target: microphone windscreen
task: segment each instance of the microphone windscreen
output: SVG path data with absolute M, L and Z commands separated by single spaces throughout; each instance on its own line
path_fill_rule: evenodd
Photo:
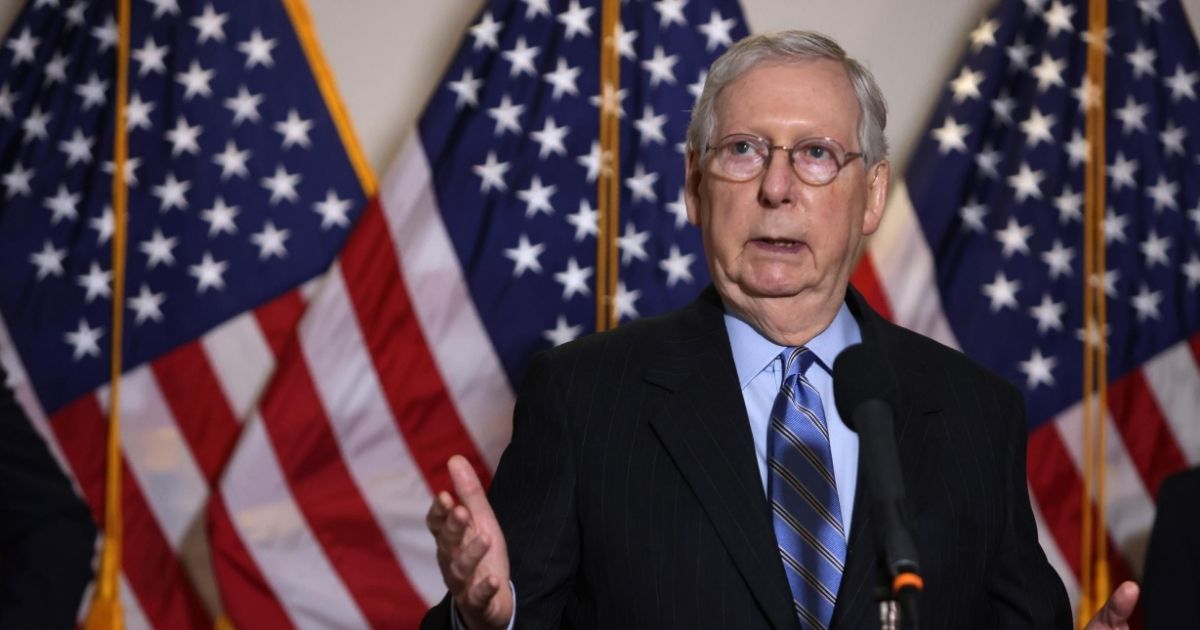
M 839 414 L 848 427 L 857 431 L 854 421 L 854 410 L 863 402 L 872 398 L 893 404 L 893 388 L 890 375 L 885 365 L 881 362 L 862 344 L 855 344 L 844 349 L 835 359 L 833 367 L 833 384 L 835 400 Z

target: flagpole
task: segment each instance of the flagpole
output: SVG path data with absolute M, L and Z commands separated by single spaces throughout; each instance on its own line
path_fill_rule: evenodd
M 599 125 L 600 163 L 597 194 L 598 218 L 596 293 L 596 331 L 613 329 L 617 322 L 615 297 L 619 272 L 617 260 L 617 234 L 619 230 L 619 162 L 620 62 L 617 35 L 620 13 L 621 0 L 603 0 L 600 59 L 600 90 Z

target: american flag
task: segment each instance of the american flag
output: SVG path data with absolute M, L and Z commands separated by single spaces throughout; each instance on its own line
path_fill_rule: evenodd
M 970 34 L 959 68 L 950 80 L 901 182 L 896 180 L 884 223 L 855 279 L 900 323 L 960 349 L 1020 386 L 1026 397 L 1030 434 L 1027 472 L 1043 545 L 1076 601 L 1080 592 L 1080 528 L 1083 469 L 1083 168 L 1088 155 L 1084 107 L 1096 99 L 1098 88 L 1086 81 L 1087 42 L 1105 46 L 1107 209 L 1103 221 L 1107 263 L 1102 281 L 1107 299 L 1108 394 L 1107 501 L 1105 505 L 1113 580 L 1139 576 L 1154 512 L 1154 497 L 1165 475 L 1200 461 L 1200 180 L 1200 109 L 1197 102 L 1200 52 L 1177 0 L 1112 1 L 1108 7 L 1108 28 L 1102 33 L 1089 33 L 1087 3 L 1061 0 L 1001 0 Z

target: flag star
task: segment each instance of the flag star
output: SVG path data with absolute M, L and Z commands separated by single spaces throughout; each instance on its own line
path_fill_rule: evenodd
M 707 72 L 704 70 L 699 70 L 697 81 L 696 81 L 688 85 L 687 90 L 692 96 L 694 100 L 698 100 L 702 92 L 707 76 Z
M 620 281 L 617 288 L 617 292 L 614 297 L 616 317 L 618 321 L 625 318 L 632 319 L 637 318 L 639 314 L 636 308 L 636 301 L 641 297 L 641 291 L 636 289 L 632 290 L 627 289 L 624 281 Z
M 1062 75 L 1063 70 L 1067 67 L 1064 60 L 1055 59 L 1048 53 L 1043 53 L 1041 62 L 1030 71 L 1037 80 L 1039 92 L 1044 92 L 1052 86 L 1063 86 L 1065 85 Z
M 54 247 L 48 238 L 44 243 L 42 250 L 31 254 L 29 258 L 30 262 L 37 267 L 37 272 L 36 276 L 37 280 L 41 280 L 48 276 L 52 275 L 58 277 L 64 274 L 63 261 L 66 257 L 66 249 L 59 249 Z
M 504 175 L 511 167 L 509 162 L 498 162 L 497 157 L 494 151 L 489 151 L 485 163 L 473 166 L 472 171 L 482 178 L 480 193 L 485 194 L 494 188 L 504 191 L 507 191 L 507 185 L 504 179 Z
M 652 58 L 641 62 L 641 67 L 650 73 L 650 86 L 655 87 L 660 83 L 664 81 L 669 84 L 676 84 L 673 67 L 678 61 L 678 55 L 665 55 L 663 48 L 660 46 L 656 46 Z
M 237 233 L 235 218 L 239 211 L 239 207 L 227 205 L 222 196 L 218 195 L 215 199 L 212 207 L 201 211 L 201 219 L 209 223 L 208 236 L 211 238 L 221 233 L 233 235 Z
M 990 103 L 990 107 L 996 118 L 1001 122 L 1007 124 L 1012 124 L 1013 120 L 1012 114 L 1016 107 L 1017 103 L 1015 99 L 1009 96 L 1006 92 L 1002 92 L 999 96 Z
M 1006 54 L 1011 65 L 1015 68 L 1021 70 L 1029 69 L 1029 58 L 1034 52 L 1032 47 L 1024 43 L 1023 39 L 1018 37 L 1013 45 L 1006 47 Z
M 1178 101 L 1184 98 L 1191 100 L 1196 100 L 1195 85 L 1200 78 L 1197 72 L 1186 72 L 1182 64 L 1177 64 L 1176 69 L 1174 74 L 1164 80 L 1165 83 L 1171 92 L 1172 101 Z
M 1050 37 L 1055 37 L 1062 31 L 1070 32 L 1074 31 L 1074 27 L 1071 21 L 1071 19 L 1075 12 L 1075 7 L 1062 4 L 1059 0 L 1054 0 L 1050 8 L 1045 11 L 1042 16 L 1047 26 Z
M 150 239 L 139 244 L 139 250 L 147 256 L 147 268 L 152 269 L 161 263 L 171 267 L 175 262 L 173 251 L 178 243 L 178 237 L 165 237 L 157 226 L 153 232 Z
M 646 242 L 650 237 L 650 230 L 638 232 L 634 224 L 631 222 L 626 224 L 624 234 L 618 238 L 618 244 L 621 254 L 621 261 L 623 265 L 627 265 L 634 260 L 646 260 L 648 257 L 645 247 Z
M 81 84 L 75 87 L 75 93 L 83 99 L 83 110 L 86 111 L 95 106 L 103 105 L 106 101 L 106 96 L 107 82 L 101 80 L 94 71 L 90 76 L 87 82 Z
M 666 204 L 666 208 L 674 217 L 675 228 L 680 229 L 689 222 L 687 211 L 686 202 L 682 188 L 681 188 L 675 201 Z
M 498 35 L 503 27 L 503 23 L 495 21 L 490 12 L 485 12 L 477 24 L 473 25 L 468 29 L 473 41 L 472 49 L 477 51 L 485 47 L 491 50 L 496 50 L 499 45 Z
M 1035 348 L 1029 360 L 1019 362 L 1019 370 L 1026 375 L 1026 386 L 1030 391 L 1043 384 L 1052 387 L 1055 383 L 1052 372 L 1056 365 L 1057 361 L 1054 357 L 1044 357 L 1039 349 Z
M 202 67 L 198 61 L 193 60 L 186 72 L 179 73 L 176 78 L 176 82 L 184 87 L 184 100 L 189 100 L 193 97 L 198 94 L 204 97 L 210 97 L 212 92 L 209 84 L 215 74 L 215 70 L 207 70 Z
M 537 77 L 537 71 L 535 65 L 535 59 L 540 51 L 540 47 L 529 47 L 524 36 L 520 36 L 513 49 L 502 51 L 501 56 L 510 63 L 509 78 L 515 77 L 525 74 Z
M 1010 217 L 1005 228 L 1001 230 L 997 230 L 994 235 L 996 240 L 1002 245 L 1002 252 L 1005 258 L 1010 258 L 1015 253 L 1029 254 L 1028 239 L 1033 235 L 1033 227 L 1020 225 L 1015 217 Z
M 642 201 L 657 201 L 657 195 L 653 187 L 659 178 L 659 174 L 654 172 L 647 172 L 642 164 L 638 163 L 635 167 L 635 174 L 625 179 L 625 185 L 631 190 L 633 204 Z
M 89 227 L 97 231 L 97 245 L 102 246 L 112 237 L 114 230 L 114 222 L 112 210 L 110 206 L 106 206 L 101 216 L 89 219 Z
M 1067 276 L 1073 275 L 1071 264 L 1075 251 L 1071 248 L 1064 247 L 1060 239 L 1055 239 L 1052 248 L 1041 254 L 1042 261 L 1047 264 L 1050 279 L 1057 279 L 1060 275 Z
M 1038 143 L 1043 141 L 1049 144 L 1053 144 L 1054 140 L 1051 130 L 1056 121 L 1054 114 L 1044 115 L 1035 106 L 1030 113 L 1030 117 L 1018 124 L 1021 130 L 1025 135 L 1029 150 L 1037 147 Z
M 12 169 L 7 173 L 3 175 L 3 183 L 6 192 L 5 195 L 6 199 L 11 199 L 15 196 L 20 195 L 31 195 L 32 191 L 30 183 L 35 174 L 34 168 L 25 169 L 19 162 L 14 162 Z
M 585 198 L 580 200 L 578 212 L 567 215 L 566 220 L 575 228 L 574 241 L 581 242 L 588 236 L 598 236 L 598 212 L 592 208 L 588 200 Z
M 996 20 L 984 18 L 976 28 L 970 33 L 969 38 L 973 52 L 977 52 L 988 46 L 995 45 L 996 43 L 995 35 L 999 27 L 999 23 Z
M 13 98 L 14 95 L 6 84 L 5 86 L 0 86 L 0 118 L 12 119 L 14 115 L 13 107 L 14 103 Z
M 1188 215 L 1191 220 L 1196 224 L 1196 230 L 1198 235 L 1200 235 L 1200 205 L 1196 205 L 1198 206 L 1188 211 Z
M 301 174 L 297 173 L 293 174 L 287 172 L 282 165 L 278 165 L 273 176 L 262 178 L 261 183 L 263 187 L 271 191 L 269 203 L 275 206 L 282 198 L 294 203 L 298 198 L 296 187 L 301 180 Z
M 605 82 L 601 87 L 601 92 L 600 94 L 589 97 L 589 103 L 594 106 L 601 108 L 601 110 L 607 112 L 616 111 L 618 118 L 624 118 L 623 101 L 628 94 L 628 90 L 624 88 L 615 91 L 610 83 Z
M 1065 149 L 1068 153 L 1070 166 L 1074 167 L 1078 165 L 1089 161 L 1090 144 L 1084 136 L 1078 130 L 1074 130 L 1071 140 L 1067 143 Z
M 526 203 L 525 218 L 531 218 L 540 212 L 548 215 L 553 214 L 554 210 L 550 203 L 550 198 L 557 189 L 555 185 L 544 186 L 538 175 L 533 175 L 529 188 L 517 191 L 516 196 Z
M 103 334 L 103 327 L 91 327 L 82 317 L 76 330 L 67 332 L 64 336 L 65 341 L 73 347 L 73 360 L 77 362 L 85 356 L 99 357 L 101 353 L 99 345 L 99 341 Z
M 47 85 L 64 82 L 66 81 L 66 69 L 69 59 L 66 55 L 57 52 L 45 66 L 44 71 L 45 75 L 44 82 Z
M 1113 27 L 1109 26 L 1102 30 L 1090 28 L 1084 31 L 1080 35 L 1081 39 L 1088 47 L 1099 47 L 1102 45 L 1106 55 L 1113 53 L 1109 42 L 1114 34 Z
M 20 35 L 7 41 L 6 45 L 13 53 L 13 60 L 14 64 L 19 65 L 25 62 L 34 62 L 36 58 L 36 48 L 40 42 L 39 38 L 33 36 L 27 25 L 22 31 Z
M 126 122 L 128 130 L 143 129 L 149 130 L 152 126 L 150 115 L 156 105 L 156 103 L 143 101 L 140 95 L 135 93 L 128 102 L 125 111 Z
M 86 290 L 85 303 L 90 303 L 98 297 L 111 298 L 111 290 L 110 283 L 112 279 L 112 271 L 103 271 L 98 262 L 93 261 L 88 272 L 82 275 L 77 278 L 77 284 Z
M 131 56 L 139 63 L 138 76 L 142 77 L 150 73 L 166 73 L 165 57 L 169 50 L 167 46 L 158 46 L 152 36 L 147 37 L 142 47 L 132 51 Z
M 950 82 L 950 88 L 953 93 L 953 99 L 955 103 L 960 103 L 972 98 L 978 99 L 982 97 L 979 86 L 985 78 L 983 72 L 973 71 L 964 65 L 957 77 Z
M 1114 163 L 1108 165 L 1108 174 L 1111 179 L 1113 193 L 1118 192 L 1125 187 L 1136 188 L 1136 183 L 1134 177 L 1139 167 L 1137 160 L 1129 160 L 1125 158 L 1122 151 L 1118 151 Z
M 51 224 L 55 225 L 64 219 L 75 220 L 78 216 L 78 204 L 82 198 L 81 195 L 70 193 L 65 184 L 60 183 L 56 195 L 45 199 L 44 206 L 52 211 Z
M 732 44 L 731 30 L 738 24 L 735 18 L 723 19 L 721 13 L 713 8 L 708 22 L 697 27 L 700 32 L 706 37 L 706 50 L 711 52 L 722 46 L 728 46 Z
M 268 219 L 264 224 L 262 231 L 251 235 L 250 239 L 259 249 L 259 260 L 265 260 L 273 256 L 283 259 L 288 254 L 284 244 L 290 233 L 290 229 L 277 229 L 273 222 Z
M 1171 245 L 1171 238 L 1166 236 L 1160 237 L 1154 229 L 1151 229 L 1145 240 L 1140 243 L 1139 247 L 1146 260 L 1146 265 L 1147 269 L 1153 269 L 1156 263 L 1165 266 L 1169 266 L 1169 262 L 1168 251 Z
M 1123 134 L 1128 135 L 1131 129 L 1139 131 L 1146 131 L 1144 119 L 1149 110 L 1147 105 L 1137 103 L 1132 94 L 1127 96 L 1127 98 L 1125 106 L 1114 111 L 1114 115 L 1121 121 Z
M 1126 54 L 1126 59 L 1130 64 L 1132 68 L 1135 80 L 1140 78 L 1144 75 L 1155 75 L 1154 61 L 1157 59 L 1157 52 L 1151 48 L 1147 48 L 1139 41 L 1136 48 L 1133 52 Z
M 1184 147 L 1183 142 L 1187 135 L 1187 131 L 1186 127 L 1180 127 L 1176 125 L 1174 121 L 1168 121 L 1164 130 L 1159 133 L 1159 138 L 1164 148 L 1164 152 L 1169 156 L 1177 154 L 1181 156 L 1185 155 L 1186 151 Z
M 473 73 L 473 69 L 469 67 L 464 70 L 462 77 L 456 81 L 452 81 L 447 84 L 448 88 L 455 94 L 455 106 L 456 110 L 461 110 L 464 104 L 474 107 L 478 107 L 478 92 L 483 83 L 482 79 L 476 78 Z
M 642 117 L 634 121 L 634 125 L 638 131 L 641 146 L 645 146 L 648 144 L 665 144 L 666 138 L 663 132 L 663 127 L 667 121 L 667 115 L 663 114 L 655 115 L 652 105 L 647 104 L 644 108 Z
M 59 8 L 59 0 L 35 0 L 34 5 L 33 4 L 35 10 L 44 7 Z
M 1162 16 L 1160 10 L 1164 0 L 1137 0 L 1137 7 L 1142 14 L 1143 22 L 1155 21 L 1162 22 Z
M 526 234 L 521 234 L 517 247 L 504 249 L 505 256 L 514 262 L 513 276 L 519 278 L 527 271 L 531 270 L 536 273 L 541 273 L 542 267 L 538 257 L 544 252 L 546 245 L 543 243 L 531 244 Z
M 1155 211 L 1161 212 L 1164 207 L 1174 210 L 1178 210 L 1178 203 L 1175 197 L 1178 194 L 1180 186 L 1177 182 L 1167 180 L 1165 175 L 1160 173 L 1157 182 L 1152 186 L 1147 189 L 1147 194 L 1154 202 Z
M 146 0 L 155 6 L 153 18 L 157 19 L 164 15 L 175 15 L 180 13 L 180 9 L 177 0 Z
M 214 164 L 220 165 L 222 171 L 221 176 L 223 182 L 231 176 L 245 178 L 250 174 L 246 164 L 251 154 L 250 150 L 239 150 L 231 138 L 226 143 L 225 149 L 220 153 L 215 154 L 212 160 Z
M 190 181 L 179 181 L 173 173 L 168 173 L 166 179 L 163 184 L 153 187 L 153 195 L 160 199 L 160 212 L 166 212 L 173 208 L 184 210 L 188 207 L 186 193 L 191 187 Z
M 1003 154 L 999 151 L 994 149 L 989 145 L 975 155 L 974 160 L 976 165 L 983 175 L 990 179 L 999 179 L 999 166 L 1003 159 Z
M 1022 0 L 1026 8 L 1025 15 L 1039 15 L 1044 11 L 1043 6 L 1046 0 Z
M 69 25 L 77 27 L 82 25 L 85 20 L 85 13 L 87 6 L 86 0 L 77 0 L 73 5 L 64 12 L 64 16 Z
M 1145 283 L 1141 283 L 1139 292 L 1132 297 L 1131 301 L 1133 306 L 1136 311 L 1136 318 L 1139 323 L 1149 319 L 1157 320 L 1161 318 L 1159 308 L 1162 298 L 1162 291 L 1151 291 Z
M 536 17 L 542 16 L 549 17 L 551 14 L 548 2 L 550 0 L 520 0 L 526 5 L 525 20 L 531 20 Z
M 67 166 L 71 166 L 77 163 L 90 164 L 93 158 L 91 150 L 94 141 L 91 137 L 85 136 L 80 129 L 76 129 L 70 139 L 60 141 L 58 146 L 61 151 L 66 154 Z
M 997 312 L 1006 307 L 1017 309 L 1016 293 L 1020 290 L 1020 281 L 1016 279 L 1009 280 L 1002 271 L 997 271 L 993 282 L 982 286 L 982 291 L 990 300 L 990 308 L 992 312 Z
M 335 226 L 345 228 L 349 226 L 349 220 L 348 213 L 352 205 L 351 200 L 347 199 L 340 199 L 332 188 L 329 188 L 325 200 L 313 204 L 314 210 L 322 217 L 321 226 L 323 230 Z
M 1200 286 L 1200 256 L 1194 253 L 1183 266 L 1183 272 L 1187 279 L 1188 287 L 1190 289 Z
M 513 104 L 509 95 L 504 94 L 499 105 L 487 110 L 487 115 L 495 120 L 494 136 L 502 137 L 505 131 L 510 131 L 519 135 L 522 129 L 518 117 L 525 111 L 526 106 L 522 104 Z
M 202 127 L 198 125 L 190 126 L 182 115 L 177 120 L 176 126 L 165 134 L 166 138 L 172 145 L 171 156 L 175 157 L 182 153 L 198 154 L 200 150 L 198 139 L 202 131 Z
M 939 153 L 944 155 L 952 151 L 958 150 L 965 153 L 967 149 L 965 138 L 970 132 L 970 127 L 965 124 L 958 124 L 953 116 L 947 116 L 942 127 L 933 130 L 932 133 L 939 145 Z
M 118 32 L 117 25 L 111 15 L 106 18 L 105 24 L 93 28 L 91 31 L 92 36 L 97 40 L 100 50 L 102 53 L 115 46 L 118 40 Z
M 1090 108 L 1097 107 L 1100 103 L 1101 91 L 1098 86 L 1084 75 L 1078 87 L 1072 89 L 1072 95 L 1078 101 L 1079 111 L 1084 112 Z
M 1105 244 L 1107 245 L 1114 241 L 1121 242 L 1126 242 L 1125 230 L 1130 220 L 1128 216 L 1124 215 L 1118 214 L 1110 207 L 1107 212 L 1103 222 L 1103 227 Z
M 1054 199 L 1054 205 L 1059 213 L 1059 224 L 1066 225 L 1071 221 L 1082 222 L 1082 213 L 1083 197 L 1082 193 L 1074 192 L 1070 185 L 1064 187 L 1063 192 Z
M 659 13 L 660 21 L 660 29 L 666 30 L 669 25 L 673 24 L 677 24 L 681 26 L 687 26 L 687 21 L 683 14 L 683 9 L 689 0 L 658 0 L 654 2 L 654 9 Z
M 555 328 L 543 331 L 543 338 L 556 346 L 564 344 L 574 340 L 583 332 L 583 325 L 570 325 L 564 315 L 558 315 Z
M 1049 330 L 1063 330 L 1063 326 L 1062 317 L 1065 312 L 1066 308 L 1065 302 L 1054 302 L 1051 298 L 1049 294 L 1044 294 L 1041 303 L 1029 309 L 1029 313 L 1037 320 L 1039 333 L 1043 334 Z
M 123 179 L 126 185 L 133 187 L 137 186 L 138 182 L 136 175 L 136 171 L 142 162 L 141 158 L 130 157 L 125 161 L 123 171 Z M 115 169 L 115 164 L 111 161 L 105 161 L 102 165 L 103 172 L 111 175 Z
M 577 294 L 586 296 L 591 294 L 588 284 L 588 279 L 595 274 L 593 267 L 580 268 L 575 257 L 571 257 L 568 261 L 567 268 L 554 274 L 555 281 L 563 285 L 563 292 L 562 297 L 563 301 L 567 301 Z
M 264 98 L 262 94 L 251 94 L 244 84 L 239 86 L 238 95 L 224 99 L 224 106 L 233 113 L 233 125 L 238 126 L 244 121 L 248 120 L 253 123 L 259 122 L 261 118 L 258 109 Z
M 591 183 L 596 181 L 601 167 L 601 148 L 598 141 L 593 141 L 590 150 L 588 154 L 582 155 L 576 157 L 576 162 L 587 169 L 587 181 Z
M 533 140 L 539 144 L 539 158 L 544 159 L 551 154 L 565 156 L 566 148 L 564 143 L 565 137 L 569 132 L 569 126 L 556 126 L 553 116 L 549 116 L 541 130 L 532 131 L 530 135 Z
M 622 24 L 617 23 L 616 36 L 618 44 L 619 55 L 623 58 L 632 61 L 636 60 L 637 54 L 633 45 L 638 36 L 638 31 L 634 30 L 630 31 L 625 30 Z
M 1043 172 L 1039 170 L 1032 170 L 1027 163 L 1022 162 L 1017 173 L 1008 177 L 1007 181 L 1013 188 L 1016 201 L 1020 203 L 1031 197 L 1037 199 L 1044 198 L 1039 184 L 1045 177 Z
M 1117 291 L 1116 284 L 1119 279 L 1119 271 L 1115 269 L 1109 269 L 1101 276 L 1092 273 L 1089 282 L 1092 287 L 1102 286 L 1107 297 L 1114 298 L 1117 296 Z
M 189 20 L 190 25 L 198 30 L 198 41 L 201 45 L 210 39 L 220 42 L 225 41 L 224 25 L 229 17 L 227 13 L 217 13 L 212 4 L 208 3 L 201 14 Z
M 286 119 L 278 122 L 273 126 L 274 130 L 283 136 L 281 148 L 286 149 L 297 144 L 303 148 L 308 148 L 312 145 L 308 133 L 314 125 L 311 119 L 301 119 L 296 109 L 290 109 Z
M 51 113 L 42 111 L 40 106 L 35 106 L 22 122 L 22 127 L 24 134 L 24 141 L 27 142 L 33 139 L 46 139 L 48 136 L 48 123 L 52 116 Z
M 140 325 L 149 319 L 160 323 L 163 319 L 161 307 L 166 298 L 165 292 L 156 293 L 150 290 L 146 284 L 142 284 L 138 295 L 127 299 L 127 306 L 135 311 L 135 323 Z
M 199 264 L 189 266 L 189 274 L 197 280 L 197 294 L 205 293 L 210 288 L 222 290 L 226 287 L 223 276 L 228 266 L 228 261 L 215 261 L 210 252 L 205 252 Z
M 985 231 L 984 219 L 987 213 L 987 207 L 983 204 L 979 203 L 972 197 L 966 205 L 962 206 L 959 210 L 959 214 L 963 228 L 981 234 Z
M 557 21 L 564 25 L 564 39 L 569 42 L 573 39 L 575 35 L 581 34 L 585 36 L 590 37 L 592 33 L 589 23 L 589 19 L 595 11 L 595 7 L 582 8 L 577 0 L 571 0 L 567 11 L 557 16 Z
M 277 41 L 273 38 L 269 39 L 264 38 L 260 30 L 256 28 L 251 34 L 250 38 L 238 44 L 236 48 L 246 56 L 245 69 L 251 69 L 257 65 L 261 65 L 268 68 L 273 66 L 272 50 L 277 46 Z
M 659 261 L 659 266 L 667 275 L 667 287 L 673 287 L 681 281 L 690 284 L 693 280 L 693 276 L 690 270 L 690 266 L 694 261 L 696 255 L 692 253 L 682 254 L 677 245 L 671 245 L 671 250 L 668 257 Z
M 582 71 L 580 67 L 570 68 L 565 57 L 558 57 L 555 71 L 544 74 L 544 80 L 553 87 L 552 98 L 557 102 L 564 92 L 576 97 L 579 93 L 577 85 L 577 79 Z

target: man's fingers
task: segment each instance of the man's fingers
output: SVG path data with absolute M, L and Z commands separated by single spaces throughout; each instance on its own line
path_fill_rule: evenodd
M 500 581 L 494 576 L 488 576 L 487 578 L 478 582 L 468 591 L 466 599 L 471 607 L 481 610 L 485 610 L 489 604 L 492 597 L 499 591 L 500 585 Z
M 426 516 L 426 522 L 427 528 L 436 536 L 454 505 L 452 497 L 445 491 L 439 493 L 434 499 Z
M 1139 598 L 1140 590 L 1137 584 L 1131 581 L 1125 581 L 1117 588 L 1087 626 L 1087 630 L 1125 630 L 1129 628 L 1128 621 L 1131 616 Z
M 466 459 L 458 454 L 448 460 L 448 467 L 455 492 L 462 503 L 473 514 L 478 518 L 489 520 L 494 520 L 494 516 L 481 483 L 474 470 Z

